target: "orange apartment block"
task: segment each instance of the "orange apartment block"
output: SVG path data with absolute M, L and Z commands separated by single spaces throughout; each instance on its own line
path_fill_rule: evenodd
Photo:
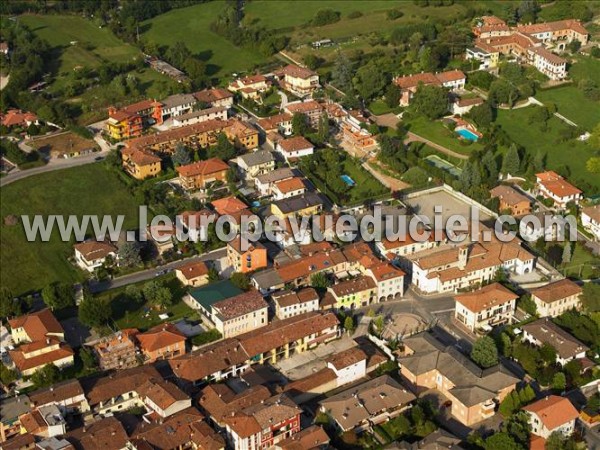
M 267 251 L 265 247 L 258 242 L 250 244 L 250 247 L 246 250 L 242 250 L 241 246 L 241 242 L 239 238 L 230 241 L 227 245 L 227 255 L 229 264 L 233 266 L 236 272 L 249 273 L 267 267 Z
M 121 151 L 122 166 L 126 172 L 136 179 L 141 180 L 158 175 L 161 171 L 161 158 L 149 152 L 135 148 L 126 148 Z
M 139 348 L 144 357 L 145 363 L 151 363 L 159 360 L 173 358 L 185 354 L 186 350 L 185 345 L 186 338 L 173 324 L 161 324 L 143 333 L 136 335 Z
M 162 120 L 162 116 L 157 107 L 161 103 L 150 100 L 146 100 L 118 109 L 112 106 L 108 108 L 108 119 L 106 123 L 106 130 L 111 137 L 116 140 L 124 140 L 140 136 L 150 119 L 154 119 L 159 124 Z
M 177 167 L 177 171 L 183 187 L 187 190 L 205 189 L 208 184 L 218 181 L 225 181 L 229 167 L 225 162 L 217 158 L 213 158 L 203 161 L 201 161 L 186 165 Z
M 490 191 L 492 197 L 499 199 L 499 211 L 510 210 L 512 216 L 521 216 L 529 214 L 531 211 L 531 201 L 526 195 L 522 194 L 512 187 L 504 185 L 499 185 Z

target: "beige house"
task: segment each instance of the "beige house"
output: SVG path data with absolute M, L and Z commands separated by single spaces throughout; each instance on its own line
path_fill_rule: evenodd
M 502 324 L 511 323 L 515 311 L 518 295 L 514 293 L 498 283 L 493 283 L 478 290 L 471 292 L 462 294 L 455 296 L 455 318 L 462 324 L 471 331 L 479 329 L 490 331 L 492 327 Z
M 452 347 L 446 347 L 426 332 L 404 340 L 404 355 L 398 358 L 401 376 L 408 382 L 413 391 L 420 393 L 429 389 L 436 389 L 452 402 L 451 413 L 458 421 L 465 425 L 470 426 L 493 416 L 498 405 L 516 386 L 519 380 L 507 372 L 502 366 L 498 366 L 483 370 L 477 366 L 465 356 Z
M 341 282 L 332 286 L 328 287 L 326 297 L 332 297 L 335 309 L 353 309 L 367 306 L 377 301 L 377 286 L 374 280 L 368 276 L 359 276 L 359 277 Z
M 272 172 L 275 168 L 275 157 L 270 151 L 264 150 L 260 150 L 251 153 L 247 153 L 238 157 L 236 162 L 243 177 L 248 180 L 252 180 L 258 176 Z
M 308 312 L 317 311 L 319 308 L 319 297 L 316 291 L 312 288 L 305 288 L 297 291 L 282 291 L 272 294 L 272 300 L 276 316 L 280 319 L 284 319 Z
M 177 279 L 181 281 L 183 285 L 195 287 L 202 286 L 209 283 L 209 271 L 205 262 L 201 261 L 197 262 L 191 262 L 177 268 L 175 271 Z
M 532 434 L 547 439 L 553 432 L 557 432 L 566 437 L 570 436 L 574 432 L 576 419 L 579 417 L 579 413 L 568 398 L 552 395 L 550 395 L 522 408 L 528 414 Z
M 309 95 L 319 88 L 319 75 L 315 72 L 309 69 L 290 64 L 276 73 L 280 80 L 280 85 L 285 89 L 300 97 L 304 97 Z
M 211 307 L 211 319 L 215 325 L 216 329 L 222 334 L 224 338 L 230 338 L 268 325 L 268 305 L 265 301 L 260 293 L 256 291 L 250 291 L 213 303 Z
M 91 272 L 100 267 L 104 264 L 107 258 L 117 259 L 117 249 L 110 241 L 88 241 L 74 244 L 75 260 L 78 266 L 82 269 Z
M 593 234 L 595 240 L 600 242 L 600 205 L 596 205 L 581 209 L 581 218 L 582 226 L 588 231 Z
M 571 309 L 579 309 L 581 305 L 580 296 L 582 292 L 582 288 L 573 282 L 567 279 L 563 279 L 546 285 L 531 291 L 531 297 L 535 304 L 539 317 L 556 317 Z

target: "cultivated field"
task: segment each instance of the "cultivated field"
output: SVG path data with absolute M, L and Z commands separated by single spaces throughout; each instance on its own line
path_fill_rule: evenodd
M 96 144 L 93 140 L 84 138 L 72 132 L 66 132 L 47 137 L 36 139 L 29 144 L 44 155 L 54 155 L 60 153 L 67 154 L 85 151 L 96 146 Z
M 8 215 L 34 215 L 39 214 L 46 218 L 49 214 L 68 215 L 98 214 L 115 216 L 119 214 L 125 215 L 124 227 L 132 228 L 137 226 L 137 206 L 133 198 L 118 179 L 116 174 L 107 170 L 104 165 L 99 163 L 42 174 L 16 182 L 2 188 L 0 192 L 2 199 L 0 210 L 2 221 L 0 225 L 0 241 L 2 250 L 0 258 L 2 285 L 10 288 L 15 295 L 21 294 L 27 291 L 39 289 L 54 281 L 74 282 L 80 280 L 80 275 L 67 259 L 72 255 L 73 242 L 62 242 L 57 232 L 53 233 L 49 242 L 43 242 L 39 239 L 34 242 L 27 242 L 21 219 L 17 225 L 10 226 L 3 222 Z

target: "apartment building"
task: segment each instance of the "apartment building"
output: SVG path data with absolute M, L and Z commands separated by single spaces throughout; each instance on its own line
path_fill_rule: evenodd
M 172 123 L 174 127 L 181 127 L 214 120 L 220 120 L 225 121 L 228 117 L 228 108 L 225 106 L 218 106 L 202 109 L 192 110 L 174 117 Z
M 228 164 L 217 158 L 212 158 L 207 160 L 195 162 L 187 165 L 179 166 L 176 168 L 183 188 L 189 191 L 196 190 L 205 190 L 210 184 L 218 181 L 225 182 L 229 168 Z
M 519 296 L 498 283 L 492 283 L 478 290 L 458 295 L 454 297 L 455 301 L 455 318 L 468 329 L 473 332 L 479 329 L 489 331 L 495 326 L 512 322 L 514 313 L 516 308 L 516 301 Z
M 240 236 L 227 243 L 227 256 L 230 267 L 231 265 L 235 272 L 248 273 L 267 267 L 267 249 L 259 242 L 250 243 L 249 247 L 246 249 L 242 249 Z
M 119 109 L 112 106 L 108 108 L 108 119 L 106 122 L 105 129 L 108 135 L 113 139 L 119 141 L 134 138 L 142 135 L 143 131 L 152 123 L 157 122 L 162 122 L 162 115 L 157 112 L 157 107 L 161 104 L 152 100 L 144 100 Z
M 293 116 L 295 114 L 302 114 L 306 117 L 307 123 L 313 129 L 318 129 L 319 124 L 324 112 L 323 106 L 318 102 L 314 100 L 310 100 L 306 101 L 292 102 L 285 104 L 284 111 Z
M 415 94 L 419 85 L 430 85 L 442 87 L 452 90 L 464 89 L 466 82 L 466 76 L 461 70 L 453 70 L 439 73 L 423 73 L 405 76 L 396 77 L 393 81 L 401 90 L 400 106 L 408 106 Z
M 580 295 L 584 292 L 581 287 L 568 279 L 563 279 L 532 290 L 531 293 L 531 298 L 534 302 L 538 313 L 540 317 L 556 317 L 571 309 L 580 309 L 581 305 Z
M 276 316 L 280 319 L 284 319 L 298 315 L 319 310 L 319 296 L 313 288 L 308 287 L 306 288 L 295 291 L 286 290 L 273 293 L 271 297 L 274 311 Z
M 159 105 L 156 106 L 156 114 L 161 116 L 161 120 L 164 121 L 170 118 L 174 118 L 191 112 L 197 104 L 196 98 L 191 94 L 174 94 L 162 100 Z
M 288 136 L 292 134 L 292 121 L 293 117 L 292 114 L 286 113 L 282 113 L 261 119 L 259 119 L 256 123 L 264 132 L 267 135 L 271 133 L 280 133 L 283 135 Z
M 320 87 L 319 82 L 319 77 L 317 73 L 309 69 L 291 64 L 276 72 L 280 85 L 285 89 L 300 97 L 305 97 L 310 95 Z
M 376 284 L 372 278 L 367 276 L 360 276 L 355 278 L 337 283 L 327 288 L 327 293 L 322 302 L 327 305 L 332 304 L 334 308 L 343 310 L 348 309 L 352 310 L 356 308 L 364 307 L 378 301 L 377 292 L 377 288 Z
M 173 324 L 165 323 L 154 327 L 143 333 L 136 334 L 135 338 L 145 363 L 152 363 L 158 360 L 169 359 L 180 355 L 186 353 L 186 336 L 182 333 Z
M 531 212 L 531 200 L 525 195 L 521 193 L 511 186 L 505 185 L 499 185 L 491 190 L 490 193 L 492 198 L 498 198 L 499 202 L 499 211 L 502 212 L 508 210 L 512 216 L 518 217 L 532 213 Z
M 140 361 L 137 356 L 137 350 L 135 336 L 139 331 L 134 328 L 127 328 L 112 334 L 86 344 L 91 347 L 98 363 L 99 370 L 107 370 L 131 368 L 139 365 Z
M 238 157 L 236 161 L 242 175 L 247 180 L 252 180 L 261 175 L 271 172 L 275 169 L 275 158 L 272 152 L 264 150 L 260 150 L 251 153 L 247 153 Z
M 161 171 L 161 158 L 148 151 L 137 149 L 139 148 L 123 148 L 121 151 L 122 167 L 127 173 L 136 179 L 141 180 L 158 175 Z
M 320 212 L 323 207 L 323 199 L 317 192 L 309 192 L 302 195 L 287 198 L 275 201 L 271 205 L 271 213 L 282 219 L 295 216 L 311 216 Z
M 477 70 L 482 70 L 493 69 L 498 66 L 499 58 L 499 53 L 494 47 L 487 44 L 483 42 L 479 41 L 477 46 L 467 48 L 465 56 L 467 60 L 475 60 L 479 62 L 479 67 L 478 65 Z

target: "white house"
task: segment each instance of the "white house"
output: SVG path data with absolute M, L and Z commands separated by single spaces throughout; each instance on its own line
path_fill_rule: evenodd
M 493 283 L 478 290 L 462 294 L 455 296 L 455 318 L 468 329 L 472 331 L 479 329 L 490 330 L 494 326 L 502 324 L 511 323 L 515 311 L 517 295 L 498 283 Z
M 558 432 L 567 437 L 571 435 L 575 428 L 575 423 L 579 413 L 568 398 L 552 395 L 521 408 L 528 414 L 532 434 L 546 439 L 554 432 Z
M 265 150 L 258 150 L 258 151 L 247 153 L 238 157 L 236 163 L 245 179 L 253 179 L 257 176 L 272 172 L 275 167 L 275 158 L 272 152 Z
M 582 288 L 567 278 L 553 282 L 531 291 L 531 297 L 536 306 L 537 312 L 540 317 L 556 317 L 571 309 L 579 309 L 581 305 L 580 296 L 582 292 Z
M 261 196 L 269 196 L 273 194 L 273 189 L 276 183 L 284 180 L 293 178 L 295 175 L 291 168 L 284 167 L 274 170 L 271 172 L 260 175 L 255 178 L 255 187 Z
M 296 292 L 292 291 L 282 291 L 272 294 L 272 301 L 276 316 L 280 319 L 284 319 L 301 314 L 319 310 L 319 297 L 316 291 L 312 288 L 305 288 Z
M 582 226 L 593 235 L 596 241 L 600 241 L 600 205 L 596 205 L 589 207 L 583 208 L 581 214 L 581 218 Z
M 398 299 L 404 295 L 404 279 L 405 273 L 391 264 L 386 262 L 383 262 L 364 269 L 363 273 L 370 276 L 375 281 L 377 288 L 377 297 L 379 302 L 389 300 Z
M 162 119 L 165 120 L 171 117 L 176 117 L 191 112 L 197 101 L 193 94 L 174 94 L 161 101 L 161 105 Z
M 536 174 L 536 184 L 537 192 L 545 198 L 552 199 L 557 207 L 563 208 L 570 202 L 578 204 L 582 197 L 582 191 L 577 188 L 555 172 L 551 171 Z
M 108 241 L 91 241 L 80 242 L 74 245 L 75 261 L 80 268 L 89 272 L 93 272 L 97 268 L 101 267 L 109 256 L 115 261 L 118 259 L 117 249 L 113 244 Z
M 300 195 L 305 193 L 307 189 L 305 183 L 303 179 L 299 177 L 294 177 L 292 178 L 276 182 L 273 187 L 272 192 L 273 197 L 277 200 L 279 200 Z
M 589 348 L 574 337 L 562 329 L 546 318 L 543 318 L 522 326 L 523 335 L 522 337 L 523 341 L 528 342 L 536 346 L 540 347 L 546 343 L 556 350 L 556 363 L 562 366 L 575 359 L 584 359 Z
M 211 120 L 227 120 L 228 108 L 224 106 L 213 107 L 204 109 L 194 110 L 184 113 L 173 118 L 173 126 L 178 127 L 190 125 Z
M 353 347 L 335 354 L 330 357 L 327 362 L 327 367 L 335 372 L 337 379 L 337 385 L 339 386 L 357 381 L 367 375 L 367 356 L 364 351 L 357 347 Z
M 277 143 L 276 150 L 282 154 L 286 160 L 301 158 L 302 157 L 312 155 L 314 151 L 314 147 L 308 140 L 301 136 L 296 136 L 291 138 L 281 140 Z

